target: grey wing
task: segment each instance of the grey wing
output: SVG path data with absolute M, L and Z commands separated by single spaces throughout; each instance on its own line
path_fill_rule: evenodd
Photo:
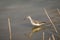
M 34 23 L 39 24 L 42 22 L 35 20 L 34 19 Z

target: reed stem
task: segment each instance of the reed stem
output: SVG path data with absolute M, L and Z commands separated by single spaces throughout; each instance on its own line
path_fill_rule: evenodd
M 56 28 L 54 24 L 50 18 L 45 8 L 43 8 L 45 12 L 46 15 L 50 21 L 54 28 L 57 33 L 58 33 Z
M 45 35 L 43 31 L 43 40 L 44 40 L 44 35 Z
M 11 27 L 10 18 L 8 18 L 8 23 L 9 31 L 10 39 L 8 40 L 12 40 L 12 38 Z
M 60 16 L 60 12 L 58 8 L 57 9 L 57 10 Z
M 50 36 L 49 39 L 50 40 L 51 40 Z
M 53 40 L 55 40 L 55 38 L 53 34 L 52 35 Z

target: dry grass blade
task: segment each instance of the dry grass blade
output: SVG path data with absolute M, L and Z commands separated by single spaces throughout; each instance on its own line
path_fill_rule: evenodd
M 45 8 L 43 8 L 45 12 L 46 15 L 50 21 L 54 28 L 57 33 L 58 33 L 56 28 L 54 24 L 50 18 Z
M 12 40 L 11 28 L 10 22 L 10 18 L 8 18 L 8 26 L 9 28 L 10 40 Z
M 57 10 L 60 16 L 60 12 L 58 8 L 57 9 Z
M 55 40 L 55 38 L 53 34 L 52 35 L 53 40 Z

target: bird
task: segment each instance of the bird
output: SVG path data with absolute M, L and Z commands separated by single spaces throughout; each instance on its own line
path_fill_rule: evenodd
M 27 19 L 29 19 L 32 25 L 36 26 L 40 26 L 46 23 L 44 22 L 43 22 L 35 20 L 32 19 L 31 16 L 27 16 Z

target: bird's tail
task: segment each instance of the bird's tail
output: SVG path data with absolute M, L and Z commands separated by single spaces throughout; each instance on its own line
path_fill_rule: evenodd
M 41 22 L 44 23 L 48 23 L 46 22 Z

